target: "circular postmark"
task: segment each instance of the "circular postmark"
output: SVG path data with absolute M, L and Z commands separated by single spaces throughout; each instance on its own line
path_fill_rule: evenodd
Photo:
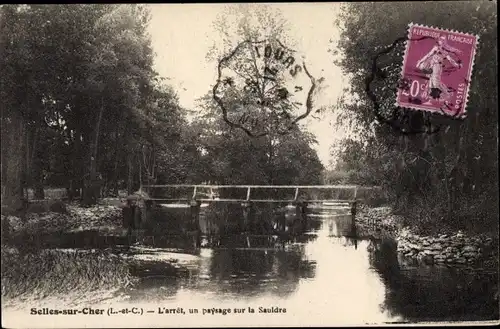
M 392 103 L 390 99 L 387 105 L 387 100 L 376 94 L 375 89 L 372 85 L 376 81 L 388 81 L 390 73 L 379 66 L 379 61 L 382 56 L 389 54 L 409 39 L 406 37 L 402 37 L 397 39 L 390 45 L 384 49 L 380 50 L 373 58 L 371 65 L 371 71 L 366 80 L 365 91 L 368 97 L 373 102 L 373 112 L 377 121 L 390 126 L 395 131 L 404 135 L 427 134 L 437 133 L 441 127 L 431 123 L 429 115 L 425 115 L 423 122 L 419 122 L 416 126 L 411 119 L 413 113 L 397 104 L 395 105 L 388 105 Z M 411 90 L 411 81 L 404 78 L 397 79 L 393 90 L 398 91 L 398 90 L 407 91 Z M 386 98 L 391 99 L 395 96 L 393 92 Z
M 312 96 L 316 86 L 316 81 L 308 71 L 302 58 L 293 50 L 285 46 L 278 40 L 269 39 L 262 41 L 244 41 L 238 44 L 233 51 L 219 61 L 217 81 L 213 89 L 213 97 L 221 109 L 224 121 L 232 127 L 243 129 L 249 136 L 256 137 L 267 135 L 272 133 L 285 134 L 299 121 L 308 116 L 312 110 Z

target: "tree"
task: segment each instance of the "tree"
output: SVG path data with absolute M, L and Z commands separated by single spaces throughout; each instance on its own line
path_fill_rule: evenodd
M 314 94 L 317 83 L 308 71 L 300 56 L 290 45 L 295 44 L 289 36 L 287 23 L 279 11 L 272 11 L 269 6 L 257 5 L 258 6 L 228 7 L 224 16 L 215 22 L 214 26 L 223 38 L 221 44 L 213 48 L 207 57 L 218 60 L 218 79 L 213 89 L 213 96 L 220 108 L 223 118 L 229 125 L 243 130 L 249 135 L 255 137 L 285 133 L 312 111 Z M 237 28 L 228 28 L 229 24 Z
M 80 188 L 84 190 L 83 204 L 93 204 L 99 196 L 99 184 L 112 185 L 116 193 L 119 181 L 128 180 L 130 192 L 143 181 L 142 177 L 155 176 L 156 150 L 180 132 L 183 118 L 174 91 L 166 87 L 153 70 L 153 55 L 146 29 L 150 15 L 143 5 L 93 5 L 6 5 L 1 7 L 2 27 L 1 48 L 3 52 L 0 64 L 2 72 L 1 88 L 2 116 L 2 195 L 14 202 L 22 197 L 23 187 L 36 185 L 43 199 L 43 185 L 49 183 L 65 186 L 75 194 Z M 163 139 L 154 134 L 155 130 L 164 132 Z
M 351 86 L 347 92 L 352 96 L 350 101 L 346 99 L 338 105 L 344 115 L 343 119 L 352 121 L 362 140 L 372 146 L 366 148 L 364 157 L 370 155 L 374 158 L 377 153 L 380 160 L 376 172 L 379 179 L 383 180 L 385 189 L 391 193 L 398 209 L 406 213 L 416 223 L 429 223 L 428 227 L 448 225 L 453 228 L 465 227 L 474 221 L 476 227 L 491 228 L 496 226 L 498 211 L 491 198 L 498 200 L 496 141 L 497 121 L 493 109 L 497 107 L 496 88 L 497 84 L 496 73 L 489 68 L 496 49 L 496 21 L 495 2 L 486 2 L 430 3 L 355 3 L 344 5 L 338 22 L 341 29 L 341 35 L 336 45 L 339 50 L 336 62 L 351 79 Z M 365 79 L 371 72 L 371 60 L 375 54 L 398 38 L 406 35 L 407 25 L 411 22 L 477 34 L 481 36 L 477 52 L 469 95 L 468 118 L 463 121 L 454 121 L 439 115 L 431 115 L 409 110 L 410 120 L 429 119 L 442 126 L 439 133 L 431 135 L 401 136 L 388 126 L 375 121 L 372 104 L 365 92 Z M 391 88 L 398 81 L 404 48 L 403 44 L 381 60 L 385 78 L 382 83 L 375 84 L 375 93 L 382 99 L 381 112 L 388 116 L 393 109 L 394 94 Z
M 243 131 L 239 129 L 234 129 L 227 125 L 221 117 L 216 103 L 208 95 L 200 102 L 203 106 L 198 118 L 193 122 L 193 128 L 200 132 L 197 142 L 202 152 L 200 170 L 204 170 L 204 180 L 222 184 L 254 184 L 258 185 L 275 184 L 314 184 L 320 182 L 323 167 L 315 150 L 310 146 L 317 142 L 311 135 L 295 128 L 285 135 L 277 135 L 273 140 L 273 154 L 269 150 L 269 136 L 250 137 Z
M 113 5 L 5 5 L 0 8 L 2 30 L 0 68 L 2 76 L 0 94 L 2 134 L 2 201 L 20 206 L 24 189 L 34 188 L 38 198 L 42 198 L 45 186 L 66 187 L 70 192 L 70 198 L 83 191 L 82 204 L 91 205 L 104 193 L 117 194 L 118 189 L 126 188 L 130 193 L 146 185 L 154 183 L 200 183 L 204 181 L 274 183 L 289 181 L 304 181 L 306 173 L 318 178 L 321 165 L 310 145 L 315 141 L 295 127 L 285 137 L 278 134 L 260 138 L 250 138 L 241 131 L 233 130 L 223 121 L 211 95 L 203 103 L 203 117 L 190 125 L 185 116 L 186 110 L 180 106 L 176 93 L 152 68 L 153 56 L 149 38 L 146 33 L 149 15 L 144 6 L 119 4 Z M 270 21 L 270 17 L 259 13 L 260 22 Z M 303 156 L 297 157 L 293 152 L 302 152 Z M 240 28 L 251 28 L 243 23 Z
M 200 130 L 200 139 L 206 163 L 211 163 L 210 179 L 222 183 L 263 184 L 284 184 L 304 181 L 303 174 L 312 173 L 309 182 L 319 180 L 322 166 L 311 144 L 315 142 L 310 136 L 302 132 L 293 121 L 293 107 L 298 107 L 299 112 L 312 109 L 313 87 L 315 81 L 288 48 L 296 46 L 288 33 L 288 24 L 283 18 L 280 12 L 263 5 L 247 5 L 243 6 L 229 6 L 224 13 L 214 23 L 215 30 L 219 33 L 221 39 L 207 55 L 207 58 L 218 60 L 220 75 L 212 93 L 201 100 L 202 112 L 196 124 Z M 294 97 L 289 94 L 301 89 L 288 86 L 288 79 L 297 85 L 297 81 L 292 77 L 300 71 L 311 88 L 304 85 L 300 91 L 302 104 L 293 104 Z M 292 152 L 301 152 L 300 156 Z

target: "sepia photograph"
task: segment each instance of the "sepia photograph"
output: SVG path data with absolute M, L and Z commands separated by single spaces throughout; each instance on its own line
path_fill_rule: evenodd
M 499 325 L 499 249 L 497 1 L 470 1 L 223 3 L 0 4 L 1 212 L 1 319 L 4 328 L 259 327 L 458 325 Z

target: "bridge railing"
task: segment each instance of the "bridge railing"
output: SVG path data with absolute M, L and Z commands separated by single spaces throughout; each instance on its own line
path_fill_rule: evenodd
M 144 185 L 143 188 L 148 192 L 150 196 L 148 200 L 159 202 L 189 202 L 193 200 L 203 202 L 242 202 L 273 203 L 314 202 L 351 203 L 356 201 L 358 185 L 211 185 L 171 184 L 166 185 Z M 165 194 L 171 194 L 166 197 Z

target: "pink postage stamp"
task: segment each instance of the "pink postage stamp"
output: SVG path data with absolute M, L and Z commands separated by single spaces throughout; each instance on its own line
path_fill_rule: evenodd
M 401 107 L 439 113 L 455 117 L 465 117 L 471 77 L 476 49 L 479 37 L 474 35 L 415 24 L 411 23 L 409 27 L 408 38 L 406 45 L 402 70 L 402 82 L 397 94 L 396 104 Z

